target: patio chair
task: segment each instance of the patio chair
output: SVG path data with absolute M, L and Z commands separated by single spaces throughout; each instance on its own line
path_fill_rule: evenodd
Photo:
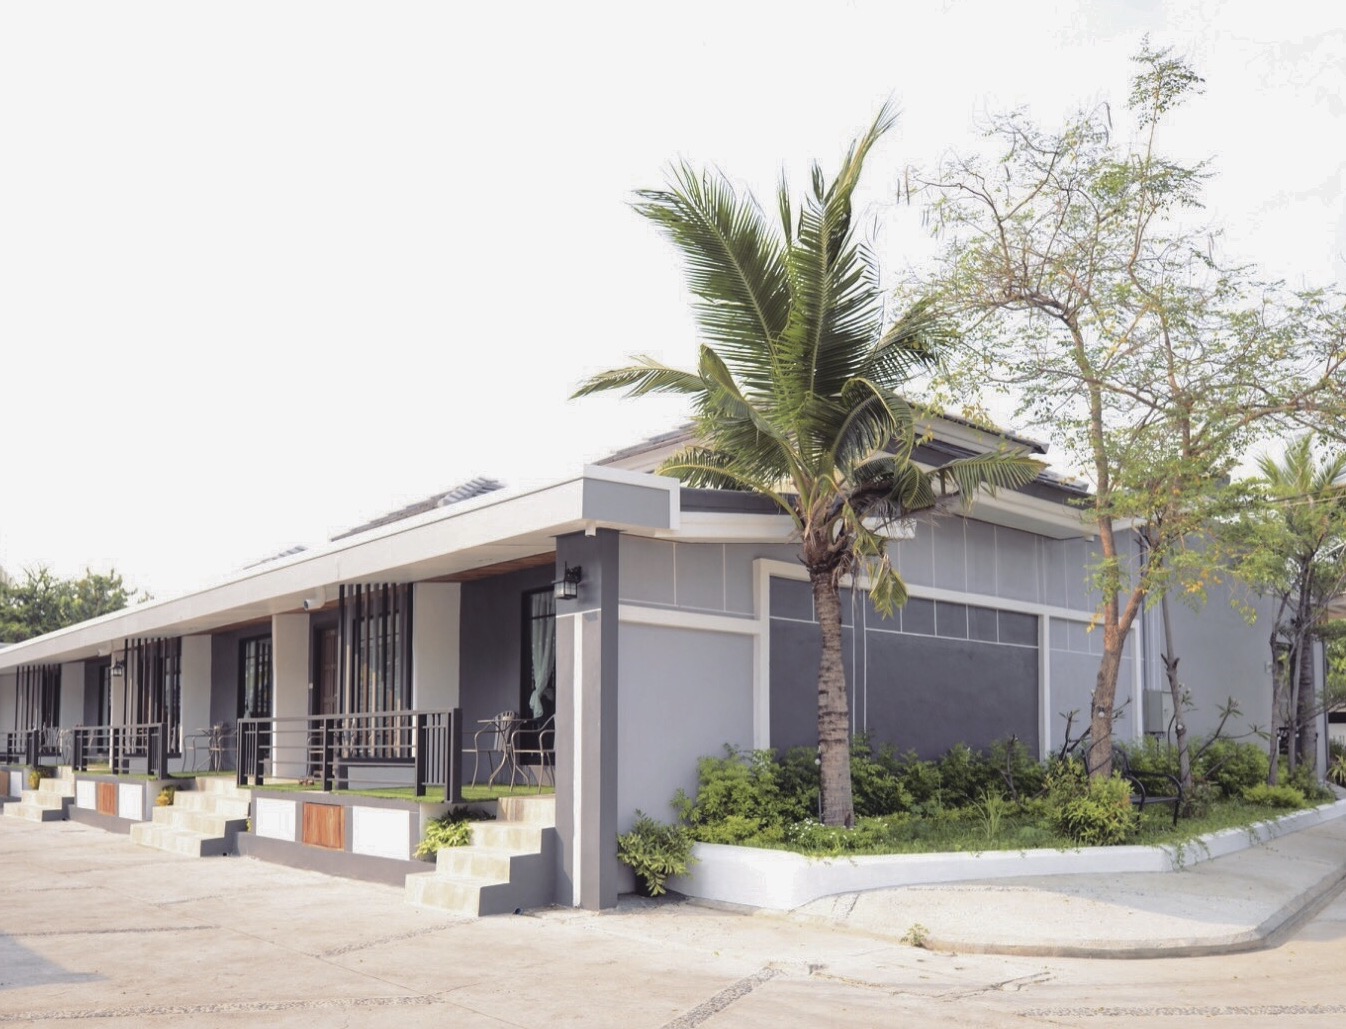
M 470 785 L 477 785 L 482 754 L 499 756 L 487 758 L 491 771 L 486 785 L 494 785 L 495 780 L 510 761 L 509 750 L 512 735 L 519 720 L 516 711 L 507 710 L 487 719 L 480 720 L 480 728 L 474 732 L 471 752 L 473 756 L 473 770 Z
M 555 768 L 555 714 L 541 720 L 532 719 L 519 721 L 512 732 L 509 748 L 511 771 L 510 787 L 515 787 L 518 776 L 523 776 L 525 785 L 530 779 L 540 793 L 548 778 L 554 786 L 554 776 L 547 774 L 549 769 Z

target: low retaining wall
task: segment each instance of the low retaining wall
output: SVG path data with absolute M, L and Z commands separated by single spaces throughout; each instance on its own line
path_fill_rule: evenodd
M 317 792 L 252 790 L 251 832 L 239 835 L 240 854 L 351 878 L 401 883 L 408 871 L 425 871 L 434 866 L 414 859 L 414 853 L 424 836 L 427 823 L 446 814 L 451 805 Z
M 1126 846 L 1070 850 L 989 851 L 976 853 L 943 853 L 814 858 L 790 852 L 698 843 L 693 850 L 698 862 L 687 876 L 670 878 L 668 888 L 693 898 L 755 908 L 789 910 L 828 895 L 913 885 L 1033 876 L 1173 871 L 1254 846 L 1287 834 L 1346 816 L 1346 801 L 1339 801 L 1250 826 L 1211 833 L 1181 846 Z
M 137 823 L 151 821 L 160 789 L 171 786 L 178 790 L 191 790 L 192 780 L 174 779 L 129 779 L 108 775 L 75 773 L 75 798 L 68 808 L 68 818 L 108 830 L 129 833 L 131 826 Z

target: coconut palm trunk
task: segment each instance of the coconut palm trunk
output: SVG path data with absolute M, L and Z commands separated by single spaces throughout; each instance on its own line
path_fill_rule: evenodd
M 852 787 L 850 773 L 850 716 L 848 691 L 843 662 L 841 608 L 838 584 L 832 571 L 810 571 L 816 618 L 820 626 L 821 644 L 818 678 L 818 728 L 822 807 L 822 819 L 825 825 L 852 827 L 854 821 Z

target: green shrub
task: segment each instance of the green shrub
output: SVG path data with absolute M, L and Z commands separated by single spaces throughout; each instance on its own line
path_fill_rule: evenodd
M 941 781 L 941 800 L 944 805 L 959 807 L 973 804 L 984 789 L 993 783 L 1001 783 L 1000 778 L 985 756 L 974 751 L 965 744 L 959 743 L 950 749 L 937 763 Z
M 1082 793 L 1064 800 L 1054 811 L 1054 825 L 1058 830 L 1078 843 L 1088 846 L 1103 846 L 1123 843 L 1138 831 L 1139 819 L 1131 804 L 1131 784 L 1115 772 L 1110 778 L 1090 780 Z
M 1329 781 L 1340 787 L 1346 787 L 1346 753 L 1332 755 L 1326 775 Z
M 773 754 L 767 750 L 744 752 L 726 744 L 724 757 L 706 757 L 698 760 L 698 786 L 695 798 L 690 798 L 680 789 L 673 802 L 674 807 L 698 838 L 704 838 L 702 828 L 733 818 L 752 820 L 762 826 L 781 825 L 786 821 Z
M 1224 796 L 1231 798 L 1241 798 L 1244 790 L 1265 782 L 1269 772 L 1269 760 L 1267 752 L 1260 745 L 1232 740 L 1217 740 L 1204 750 L 1194 764 L 1193 773 L 1196 779 L 1212 783 L 1219 787 Z
M 1006 739 L 994 741 L 987 756 L 989 764 L 1001 781 L 1001 787 L 1021 800 L 1038 794 L 1044 787 L 1046 769 L 1043 763 L 1037 760 L 1026 745 L 1014 735 Z
M 159 807 L 169 807 L 173 806 L 177 787 L 170 785 L 161 788 L 156 797 L 155 804 Z
M 791 749 L 778 759 L 775 771 L 778 795 L 777 805 L 782 823 L 798 821 L 818 817 L 820 797 L 820 772 L 817 749 L 810 747 L 797 747 Z
M 912 806 L 912 797 L 903 787 L 902 780 L 895 770 L 895 764 L 890 751 L 877 757 L 873 755 L 866 736 L 860 735 L 853 740 L 850 763 L 854 809 L 857 817 L 883 816 L 907 810 Z
M 470 823 L 488 818 L 480 809 L 457 809 L 427 823 L 425 836 L 415 851 L 416 858 L 426 858 L 435 854 L 441 849 L 470 845 L 472 837 Z
M 783 842 L 805 851 L 823 853 L 863 851 L 882 848 L 894 838 L 894 831 L 906 824 L 909 816 L 902 814 L 884 818 L 859 818 L 852 829 L 825 826 L 810 818 L 785 827 Z
M 1289 809 L 1306 807 L 1305 795 L 1298 789 L 1289 785 L 1270 786 L 1264 782 L 1244 789 L 1242 796 L 1245 800 L 1252 803 L 1275 808 Z
M 683 825 L 660 823 L 637 810 L 636 820 L 631 830 L 617 837 L 619 860 L 631 867 L 644 883 L 651 897 L 664 894 L 668 877 L 685 874 L 695 861 L 692 851 L 694 841 L 691 832 Z
M 933 762 L 920 759 L 914 751 L 909 751 L 901 757 L 895 760 L 893 770 L 905 794 L 911 798 L 910 803 L 913 808 L 919 810 L 931 810 L 940 808 L 940 796 L 943 784 L 941 774 L 937 765 Z
M 1326 801 L 1335 800 L 1335 795 L 1320 782 L 1308 766 L 1300 765 L 1288 779 L 1288 783 L 1302 793 L 1306 801 L 1312 803 L 1320 803 Z

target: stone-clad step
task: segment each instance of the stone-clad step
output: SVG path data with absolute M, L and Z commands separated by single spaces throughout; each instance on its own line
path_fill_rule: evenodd
M 236 835 L 245 829 L 249 813 L 250 793 L 237 787 L 231 780 L 219 777 L 200 777 L 195 780 L 196 790 L 177 790 L 172 806 L 155 808 L 151 821 L 132 825 L 131 839 L 138 844 L 188 856 L 215 856 L 236 852 Z
M 67 766 L 60 766 L 56 777 L 41 780 L 37 790 L 22 789 L 19 801 L 4 804 L 3 816 L 38 822 L 65 820 L 68 816 L 67 809 L 74 799 L 75 791 L 73 771 Z
M 406 878 L 406 897 L 409 902 L 473 916 L 513 912 L 518 909 L 551 904 L 554 892 L 556 849 L 555 795 L 501 798 L 496 821 L 471 823 L 472 843 L 464 847 L 442 849 L 437 853 L 435 872 L 411 874 Z

